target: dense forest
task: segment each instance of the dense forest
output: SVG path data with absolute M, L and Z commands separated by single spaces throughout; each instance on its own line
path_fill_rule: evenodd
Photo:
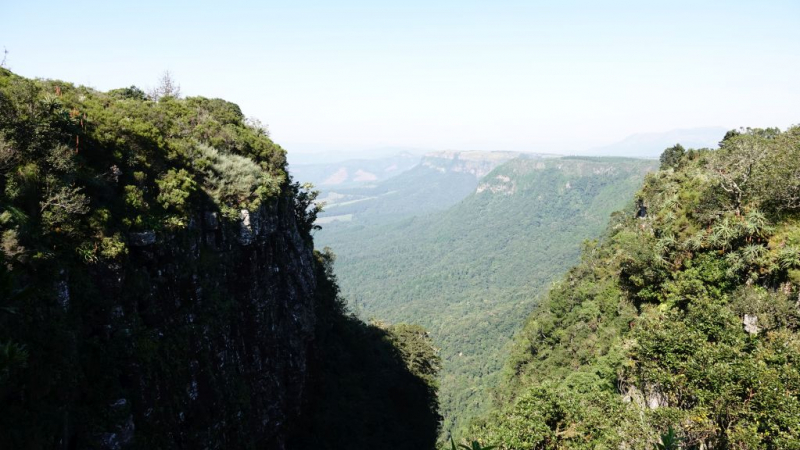
M 314 194 L 294 183 L 286 173 L 285 154 L 257 121 L 246 119 L 237 105 L 223 100 L 198 97 L 181 98 L 167 78 L 152 94 L 133 87 L 104 92 L 55 80 L 29 80 L 0 68 L 0 416 L 0 449 L 273 448 L 432 448 L 439 428 L 435 379 L 440 362 L 425 330 L 413 325 L 365 324 L 349 314 L 339 296 L 328 253 L 313 252 Z
M 727 133 L 718 150 L 686 150 L 678 145 L 663 152 L 660 171 L 647 176 L 635 206 L 614 215 L 601 239 L 585 243 L 581 263 L 569 271 L 539 304 L 517 337 L 496 396 L 495 412 L 472 425 L 473 435 L 506 449 L 672 448 L 695 449 L 800 449 L 800 163 L 800 126 L 782 132 L 776 129 L 745 129 Z
M 489 389 L 494 386 L 507 355 L 507 345 L 548 285 L 579 260 L 581 241 L 599 236 L 611 212 L 623 208 L 640 186 L 646 172 L 657 168 L 656 162 L 619 158 L 543 158 L 536 155 L 507 161 L 478 180 L 465 172 L 448 174 L 421 165 L 409 172 L 414 182 L 409 190 L 400 190 L 402 174 L 390 185 L 399 187 L 396 197 L 344 206 L 362 217 L 347 224 L 326 224 L 315 236 L 317 245 L 330 246 L 337 255 L 336 269 L 346 300 L 365 317 L 375 317 L 391 321 L 419 323 L 429 329 L 443 360 L 440 394 L 445 435 L 460 436 L 469 419 L 485 410 L 489 403 Z M 420 201 L 419 214 L 408 215 L 418 193 L 440 190 L 442 203 L 450 201 L 471 182 L 471 194 L 444 212 L 422 214 L 437 205 Z M 373 208 L 406 213 L 405 217 L 372 214 Z M 498 157 L 487 152 L 487 159 Z M 455 178 L 463 182 L 446 183 Z

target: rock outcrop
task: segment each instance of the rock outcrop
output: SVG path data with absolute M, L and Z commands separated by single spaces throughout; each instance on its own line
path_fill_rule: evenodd
M 100 446 L 111 449 L 123 448 L 134 439 L 160 446 L 159 441 L 170 435 L 169 445 L 179 444 L 182 448 L 238 448 L 246 443 L 267 444 L 268 448 L 283 448 L 287 423 L 298 415 L 305 386 L 308 347 L 313 336 L 314 320 L 312 299 L 315 285 L 311 247 L 297 230 L 291 210 L 283 200 L 242 215 L 240 222 L 218 222 L 213 214 L 198 215 L 196 227 L 178 235 L 163 236 L 163 242 L 155 244 L 155 238 L 138 236 L 132 246 L 129 263 L 122 267 L 96 267 L 85 282 L 111 300 L 102 324 L 97 324 L 104 345 L 119 347 L 126 356 L 112 367 L 124 398 L 107 398 L 108 415 L 118 419 L 97 435 Z

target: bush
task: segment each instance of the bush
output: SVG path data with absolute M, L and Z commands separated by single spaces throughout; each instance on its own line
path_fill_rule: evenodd
M 278 191 L 278 180 L 250 159 L 239 155 L 224 153 L 212 147 L 203 144 L 199 144 L 190 149 L 189 157 L 196 170 L 204 175 L 202 188 L 209 196 L 225 206 L 239 206 L 251 209 L 257 208 L 261 201 Z
M 177 171 L 174 169 L 169 169 L 169 171 L 161 176 L 156 182 L 160 192 L 157 197 L 158 201 L 164 209 L 169 210 L 184 211 L 187 201 L 196 190 L 197 184 L 191 176 L 184 168 Z

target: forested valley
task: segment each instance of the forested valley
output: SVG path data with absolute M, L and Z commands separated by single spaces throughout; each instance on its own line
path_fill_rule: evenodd
M 339 215 L 342 209 L 355 216 L 349 222 L 325 224 L 315 235 L 316 246 L 329 246 L 337 256 L 336 269 L 344 296 L 362 317 L 422 324 L 429 330 L 443 360 L 440 393 L 445 437 L 460 434 L 471 418 L 487 409 L 491 390 L 507 356 L 509 341 L 546 287 L 578 260 L 582 240 L 598 236 L 611 212 L 627 206 L 647 171 L 657 168 L 655 162 L 620 158 L 561 158 L 511 154 L 477 172 L 480 178 L 460 170 L 458 154 L 452 159 L 427 157 L 413 172 L 413 183 L 401 175 L 384 184 L 413 186 L 413 190 L 388 189 L 398 193 L 333 208 L 330 213 Z M 472 161 L 499 159 L 497 155 L 488 152 L 482 155 L 471 154 Z M 422 197 L 439 202 L 413 201 Z M 379 206 L 385 214 L 373 212 Z

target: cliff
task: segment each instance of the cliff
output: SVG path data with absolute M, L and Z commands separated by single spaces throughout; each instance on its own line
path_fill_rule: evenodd
M 271 142 L 262 129 L 247 125 L 237 106 L 220 100 L 163 98 L 153 102 L 134 89 L 102 93 L 58 81 L 28 81 L 4 71 L 0 76 L 2 171 L 3 267 L 11 276 L 4 300 L 3 343 L 18 349 L 25 359 L 4 366 L 1 427 L 7 448 L 123 448 L 135 443 L 141 447 L 242 447 L 259 444 L 282 449 L 288 423 L 297 418 L 305 386 L 307 355 L 315 329 L 313 294 L 316 288 L 309 232 L 298 227 L 296 188 L 288 183 L 283 168 L 283 150 Z
M 316 406 L 326 402 L 322 382 L 343 384 L 356 396 L 365 394 L 336 376 L 342 372 L 374 376 L 364 368 L 342 370 L 324 349 L 340 341 L 337 358 L 361 351 L 341 335 L 351 329 L 363 330 L 360 344 L 380 347 L 370 355 L 385 373 L 395 375 L 400 396 L 412 399 L 411 414 L 427 418 L 424 425 L 437 433 L 435 389 L 423 372 L 412 372 L 397 333 L 370 331 L 373 327 L 346 316 L 330 266 L 331 257 L 314 253 L 311 232 L 316 215 L 315 195 L 292 183 L 286 172 L 285 151 L 271 141 L 264 126 L 246 118 L 233 103 L 200 97 L 178 98 L 163 91 L 160 98 L 151 98 L 135 87 L 104 92 L 53 80 L 27 80 L 0 68 L 0 282 L 0 448 L 282 448 L 299 433 L 328 416 Z M 360 416 L 373 413 L 366 408 L 341 414 L 362 435 Z M 330 429 L 304 436 L 311 443 L 330 440 Z M 392 438 L 403 432 L 401 420 L 382 437 L 395 448 Z M 375 405 L 398 414 L 394 403 Z M 424 446 L 417 437 L 408 445 Z

